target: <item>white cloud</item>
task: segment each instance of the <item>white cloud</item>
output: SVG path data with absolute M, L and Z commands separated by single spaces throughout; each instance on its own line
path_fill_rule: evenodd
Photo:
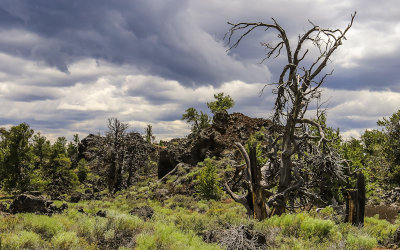
M 400 38 L 400 25 L 398 22 L 390 24 L 385 24 L 385 27 L 378 29 L 371 29 L 371 22 L 366 22 L 358 24 L 357 21 L 347 35 L 348 40 L 344 42 L 344 46 L 340 48 L 335 56 L 335 64 L 345 68 L 357 68 L 364 60 L 374 58 L 391 56 L 400 50 L 399 42 Z
M 339 128 L 343 134 L 343 136 L 348 138 L 352 136 L 357 137 L 361 135 L 365 130 L 378 128 L 376 122 L 384 117 L 390 116 L 400 109 L 400 93 L 389 91 L 368 91 L 370 90 L 357 91 L 325 89 L 323 93 L 323 99 L 327 100 L 329 98 L 327 106 L 328 122 L 329 125 L 335 128 Z
M 146 124 L 152 124 L 156 135 L 158 139 L 167 139 L 185 135 L 190 131 L 189 126 L 179 118 L 186 108 L 193 106 L 201 108 L 206 111 L 205 102 L 213 100 L 213 94 L 221 92 L 228 94 L 237 102 L 233 110 L 255 117 L 269 117 L 275 97 L 271 93 L 271 86 L 267 87 L 260 98 L 259 91 L 265 86 L 263 83 L 251 84 L 240 81 L 227 82 L 218 87 L 209 85 L 196 88 L 190 88 L 183 86 L 177 81 L 167 80 L 160 77 L 133 73 L 125 68 L 92 60 L 84 60 L 71 65 L 69 78 L 77 80 L 64 87 L 40 86 L 39 82 L 31 81 L 27 83 L 25 78 L 15 78 L 11 75 L 12 81 L 0 81 L 2 104 L 0 111 L 4 120 L 3 125 L 10 124 L 10 121 L 31 122 L 33 127 L 52 137 L 61 136 L 69 136 L 75 133 L 82 134 L 104 132 L 107 117 L 116 117 L 125 122 L 129 123 L 133 129 L 143 133 Z M 366 129 L 374 128 L 377 120 L 396 112 L 400 105 L 400 93 L 388 91 L 379 92 L 375 91 L 356 91 L 324 89 L 323 99 L 328 100 L 328 125 L 341 128 L 344 137 L 357 136 Z M 49 80 L 57 78 L 47 66 L 37 66 L 37 71 L 31 71 L 32 79 L 37 79 L 36 73 L 45 79 L 47 71 Z M 53 95 L 55 99 L 33 99 L 28 102 L 14 100 L 20 96 L 34 94 L 39 93 L 44 96 Z M 16 59 L 22 67 L 33 63 L 29 60 Z M 5 73 L 4 79 L 8 79 Z
M 72 81 L 62 86 L 41 85 L 40 79 L 45 78 L 49 81 L 57 81 L 59 76 L 52 73 L 57 72 L 44 65 L 37 65 L 31 67 L 35 62 L 19 58 L 14 58 L 21 67 L 31 68 L 30 74 L 31 78 L 19 78 L 4 71 L 4 77 L 0 82 L 0 94 L 3 104 L 0 109 L 6 122 L 12 119 L 15 123 L 27 121 L 31 123 L 32 127 L 54 139 L 58 136 L 70 136 L 75 133 L 81 134 L 102 132 L 105 128 L 107 117 L 116 117 L 125 122 L 129 123 L 133 129 L 142 132 L 144 127 L 148 124 L 152 124 L 156 135 L 160 139 L 167 139 L 188 134 L 190 130 L 188 124 L 179 120 L 185 109 L 191 106 L 201 106 L 206 109 L 205 103 L 212 100 L 214 93 L 223 92 L 232 96 L 237 102 L 237 110 L 251 110 L 252 115 L 256 113 L 257 105 L 263 104 L 263 99 L 257 96 L 264 84 L 248 84 L 241 81 L 226 82 L 219 87 L 214 87 L 210 85 L 196 88 L 185 87 L 178 82 L 151 75 L 135 74 L 135 70 L 131 72 L 126 68 L 96 60 L 82 60 L 70 66 L 70 73 L 65 76 Z M 39 95 L 31 100 L 16 100 L 30 95 Z M 257 98 L 255 102 L 248 99 Z M 55 98 L 49 98 L 45 96 L 52 96 Z
M 353 138 L 360 138 L 360 137 L 365 130 L 361 131 L 356 129 L 351 129 L 341 133 L 342 138 L 345 140 L 347 140 Z

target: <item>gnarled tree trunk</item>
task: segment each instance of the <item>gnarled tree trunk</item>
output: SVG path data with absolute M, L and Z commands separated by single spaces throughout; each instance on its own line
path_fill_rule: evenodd
M 312 27 L 303 34 L 298 36 L 297 44 L 293 47 L 284 29 L 273 19 L 273 23 L 253 22 L 229 23 L 231 27 L 227 34 L 229 44 L 235 33 L 239 33 L 238 38 L 229 49 L 237 47 L 242 39 L 257 28 L 261 28 L 266 31 L 274 31 L 278 33 L 278 41 L 273 44 L 266 42 L 261 44 L 266 47 L 266 60 L 272 56 L 278 57 L 284 50 L 286 63 L 282 70 L 273 92 L 276 96 L 273 113 L 273 121 L 274 127 L 282 128 L 281 131 L 274 131 L 276 135 L 271 146 L 271 152 L 267 154 L 271 159 L 271 163 L 274 167 L 279 165 L 279 180 L 277 193 L 271 194 L 266 190 L 276 186 L 263 183 L 260 171 L 260 166 L 256 166 L 253 154 L 250 150 L 250 158 L 239 143 L 238 147 L 246 161 L 246 172 L 245 176 L 248 183 L 248 194 L 252 196 L 251 202 L 243 196 L 237 196 L 225 185 L 228 192 L 236 201 L 242 203 L 256 219 L 266 219 L 268 207 L 272 208 L 270 215 L 275 214 L 279 215 L 285 212 L 288 198 L 291 193 L 296 190 L 306 195 L 320 199 L 307 190 L 299 190 L 304 181 L 299 172 L 300 164 L 308 164 L 300 158 L 307 158 L 300 150 L 304 145 L 315 146 L 311 153 L 316 154 L 324 158 L 329 150 L 326 146 L 328 141 L 325 136 L 323 127 L 319 119 L 313 120 L 304 117 L 313 100 L 319 100 L 320 90 L 325 78 L 332 73 L 322 73 L 330 57 L 346 38 L 346 33 L 352 26 L 356 13 L 354 13 L 349 24 L 344 30 L 336 29 L 324 29 L 310 22 Z M 313 46 L 318 56 L 313 59 L 308 58 L 309 53 Z M 310 133 L 310 127 L 319 132 Z

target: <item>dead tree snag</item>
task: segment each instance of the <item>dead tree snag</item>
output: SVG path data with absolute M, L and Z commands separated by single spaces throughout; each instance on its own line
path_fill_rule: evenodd
M 253 198 L 249 201 L 243 196 L 238 196 L 226 185 L 227 192 L 238 202 L 242 203 L 258 219 L 263 219 L 267 216 L 265 211 L 270 211 L 269 215 L 284 213 L 287 208 L 288 200 L 291 196 L 293 209 L 295 199 L 306 199 L 322 200 L 314 190 L 318 187 L 312 181 L 319 178 L 318 174 L 322 171 L 338 179 L 343 178 L 342 169 L 342 161 L 329 145 L 330 140 L 326 136 L 321 116 L 316 119 L 310 119 L 305 117 L 307 111 L 310 104 L 318 100 L 320 96 L 320 88 L 326 79 L 332 72 L 327 73 L 323 71 L 335 50 L 346 40 L 345 36 L 352 25 L 356 14 L 354 12 L 348 25 L 344 30 L 338 29 L 324 29 L 310 22 L 311 28 L 302 35 L 298 36 L 297 43 L 293 48 L 290 40 L 285 31 L 274 18 L 272 23 L 253 22 L 229 23 L 231 27 L 225 36 L 231 46 L 229 50 L 237 47 L 242 39 L 255 30 L 261 28 L 268 32 L 273 31 L 277 33 L 278 40 L 275 44 L 267 43 L 262 43 L 267 52 L 265 59 L 278 57 L 285 52 L 286 65 L 284 66 L 277 82 L 270 84 L 275 86 L 273 92 L 276 96 L 272 118 L 273 124 L 268 135 L 269 147 L 268 157 L 270 161 L 263 167 L 269 169 L 272 173 L 269 177 L 279 176 L 277 181 L 261 177 L 261 170 L 252 163 L 252 152 L 248 156 L 241 146 L 237 145 L 246 162 L 245 177 L 248 183 L 248 192 Z M 317 54 L 316 58 L 309 57 L 313 48 Z M 270 191 L 276 186 L 278 191 Z M 318 168 L 313 171 L 309 172 L 311 168 Z

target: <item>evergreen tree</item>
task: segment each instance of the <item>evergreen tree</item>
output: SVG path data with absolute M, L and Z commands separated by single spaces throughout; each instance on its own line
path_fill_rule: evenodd
M 228 109 L 232 108 L 235 104 L 234 100 L 228 95 L 225 96 L 225 94 L 221 92 L 222 93 L 214 94 L 214 97 L 216 100 L 212 102 L 207 102 L 207 105 L 210 110 L 214 115 L 219 112 L 227 112 Z
M 78 134 L 74 134 L 73 137 L 73 141 L 68 143 L 67 148 L 67 155 L 70 159 L 71 161 L 71 166 L 72 168 L 76 168 L 78 164 L 79 145 L 80 141 L 79 136 Z
M 200 111 L 200 114 L 195 108 L 191 107 L 189 107 L 182 116 L 181 120 L 186 120 L 188 123 L 192 125 L 192 131 L 193 133 L 197 133 L 202 129 L 209 127 L 211 119 L 210 118 L 207 114 Z
M 50 183 L 47 188 L 48 192 L 56 194 L 61 194 L 70 192 L 78 183 L 78 178 L 71 168 L 71 161 L 67 154 L 67 140 L 63 137 L 58 137 L 56 141 L 51 148 L 50 158 L 48 163 L 44 170 L 45 175 L 48 179 Z
M 389 162 L 389 169 L 387 179 L 390 183 L 400 187 L 400 109 L 389 118 L 383 118 L 383 120 L 380 120 L 376 123 L 380 126 L 384 127 L 384 131 L 386 134 L 386 143 L 384 148 L 384 152 Z
M 26 191 L 28 189 L 30 181 L 30 172 L 32 169 L 32 161 L 33 157 L 32 150 L 29 143 L 34 132 L 27 123 L 22 123 L 19 125 L 11 127 L 8 131 L 4 128 L 0 129 L 1 142 L 0 143 L 1 152 L 0 173 L 0 181 L 2 181 L 5 189 L 9 191 L 15 189 L 22 191 Z
M 39 132 L 33 136 L 32 144 L 32 148 L 34 156 L 34 163 L 35 169 L 40 169 L 44 167 L 44 166 L 48 161 L 50 156 L 51 150 L 51 144 L 49 140 L 44 136 L 42 136 Z

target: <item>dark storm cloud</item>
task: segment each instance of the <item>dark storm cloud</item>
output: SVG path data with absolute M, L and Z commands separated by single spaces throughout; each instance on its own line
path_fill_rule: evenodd
M 171 121 L 180 120 L 184 111 L 185 110 L 172 110 L 168 112 L 164 112 L 159 115 L 158 119 L 164 121 Z
M 230 59 L 225 55 L 225 50 L 212 36 L 200 29 L 191 21 L 190 16 L 187 12 L 187 1 L 122 1 L 97 1 L 67 0 L 54 1 L 42 0 L 34 1 L 24 0 L 14 1 L 4 0 L 0 2 L 0 7 L 5 14 L 0 25 L 1 29 L 21 29 L 38 35 L 42 43 L 16 45 L 0 43 L 0 48 L 3 52 L 37 60 L 42 60 L 68 74 L 68 66 L 76 61 L 87 57 L 106 60 L 118 64 L 130 64 L 135 65 L 145 72 L 166 78 L 177 80 L 186 85 L 201 84 L 218 84 L 224 81 L 234 80 L 239 77 L 248 81 L 259 81 L 265 79 L 269 73 L 264 66 L 248 66 Z
M 11 125 L 15 126 L 21 123 L 25 123 L 29 124 L 32 129 L 36 132 L 42 131 L 46 134 L 50 134 L 54 131 L 57 131 L 57 136 L 64 136 L 68 139 L 72 139 L 72 135 L 75 133 L 76 129 L 74 126 L 75 123 L 81 121 L 88 119 L 93 119 L 99 116 L 99 112 L 77 111 L 63 110 L 59 110 L 59 112 L 55 113 L 48 119 L 37 119 L 32 117 L 18 118 L 0 118 L 0 127 L 12 124 Z M 86 127 L 83 126 L 79 128 L 79 132 L 85 136 L 90 133 L 96 133 L 106 130 L 106 117 L 99 123 L 94 126 Z M 55 139 L 55 137 L 51 135 L 51 139 Z M 110 113 L 109 117 L 113 116 Z M 63 131 L 60 134 L 60 130 Z
M 346 69 L 338 68 L 328 80 L 326 86 L 330 88 L 353 90 L 367 89 L 377 91 L 386 89 L 397 92 L 400 92 L 400 77 L 398 73 L 400 66 L 400 61 L 398 56 L 400 52 L 395 52 L 388 56 L 378 56 L 365 59 L 359 63 L 359 67 Z
M 377 122 L 376 117 L 372 117 L 372 118 L 367 120 L 358 118 L 355 118 L 341 117 L 340 120 L 334 119 L 330 119 L 330 125 L 334 128 L 340 128 L 341 131 L 344 131 L 352 129 L 363 129 L 361 130 L 368 128 L 375 127 Z
M 21 123 L 26 123 L 30 125 L 34 130 L 46 128 L 47 129 L 56 129 L 62 127 L 66 127 L 64 126 L 68 124 L 64 121 L 58 120 L 53 120 L 50 122 L 46 120 L 38 120 L 33 118 L 23 119 L 17 119 L 1 118 L 0 121 L 0 126 L 2 126 L 10 124 L 17 125 Z
M 390 32 L 390 26 L 382 25 L 382 22 L 392 23 L 397 20 L 396 11 L 391 10 L 387 13 L 376 9 L 371 10 L 372 2 L 362 3 L 358 1 L 346 4 L 340 2 L 334 6 L 330 6 L 323 2 L 310 5 L 307 1 L 292 2 L 284 1 L 277 3 L 266 1 L 253 1 L 222 5 L 215 1 L 207 3 L 184 0 L 180 1 L 166 0 L 133 1 L 119 0 L 114 1 L 62 0 L 55 1 L 41 0 L 2 0 L 0 4 L 0 29 L 7 30 L 17 29 L 29 32 L 38 36 L 35 41 L 23 43 L 0 42 L 0 51 L 34 60 L 42 60 L 68 74 L 68 67 L 73 63 L 84 58 L 102 59 L 117 64 L 126 64 L 135 65 L 141 72 L 175 80 L 187 86 L 196 86 L 204 84 L 217 85 L 221 83 L 237 79 L 248 82 L 267 82 L 276 78 L 282 67 L 284 60 L 270 60 L 264 65 L 257 64 L 266 55 L 259 42 L 276 41 L 276 33 L 267 33 L 262 29 L 251 34 L 242 41 L 239 47 L 228 52 L 235 57 L 226 56 L 221 40 L 229 27 L 225 22 L 252 21 L 272 22 L 272 16 L 286 29 L 288 35 L 296 41 L 296 36 L 311 27 L 307 18 L 323 27 L 344 28 L 350 19 L 350 14 L 355 10 L 359 11 L 354 28 L 357 29 L 358 22 Z M 350 71 L 336 71 L 334 75 L 336 82 L 332 88 L 356 89 L 373 85 L 377 88 L 391 86 L 398 80 L 387 62 L 381 61 L 387 72 L 382 79 L 374 66 L 376 59 L 365 55 L 367 60 L 360 66 Z M 359 80 L 364 76 L 369 83 L 347 84 Z M 272 71 L 274 78 L 270 80 L 268 70 L 265 65 Z M 57 83 L 65 86 L 73 82 L 59 79 L 65 83 Z M 375 84 L 379 79 L 383 84 Z M 167 101 L 156 98 L 152 100 Z
M 58 98 L 58 96 L 56 95 L 45 93 L 14 93 L 7 95 L 6 98 L 13 101 L 24 102 L 40 101 L 49 100 L 54 100 Z
M 5 27 L 9 28 L 11 25 L 11 27 L 20 26 L 22 23 L 23 25 L 23 20 L 20 18 L 11 14 L 7 11 L 2 8 L 0 8 L 0 23 L 1 27 Z

